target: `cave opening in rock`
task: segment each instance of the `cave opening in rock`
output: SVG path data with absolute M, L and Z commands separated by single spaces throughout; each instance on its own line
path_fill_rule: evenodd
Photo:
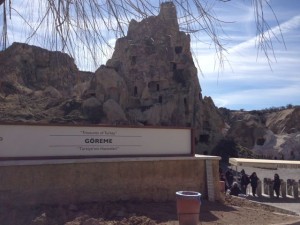
M 138 92 L 137 91 L 137 86 L 135 86 L 134 89 L 134 96 L 137 96 Z
M 207 134 L 201 134 L 199 137 L 199 142 L 202 143 L 206 143 L 206 145 L 209 141 L 209 135 Z
M 137 57 L 135 56 L 131 56 L 131 65 L 136 65 L 136 63 Z
M 256 140 L 256 144 L 261 146 L 264 145 L 265 141 L 265 138 L 259 138 Z
M 178 54 L 182 53 L 182 46 L 176 46 L 175 49 L 175 53 Z

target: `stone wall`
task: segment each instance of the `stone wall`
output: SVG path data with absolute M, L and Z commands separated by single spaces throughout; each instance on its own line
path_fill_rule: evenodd
M 175 200 L 175 192 L 181 190 L 191 190 L 201 192 L 204 198 L 207 198 L 207 192 L 206 171 L 205 164 L 206 160 L 212 160 L 213 170 L 215 199 L 219 200 L 218 169 L 219 157 L 201 156 L 194 157 L 167 157 L 123 159 L 125 158 L 105 159 L 96 159 L 31 161 L 0 162 L 0 202 L 6 204 L 66 204 L 83 202 L 104 201 L 134 200 L 151 201 L 164 201 Z

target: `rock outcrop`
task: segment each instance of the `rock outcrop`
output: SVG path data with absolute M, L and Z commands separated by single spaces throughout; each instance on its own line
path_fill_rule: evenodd
M 249 150 L 252 156 L 259 158 L 279 159 L 300 160 L 300 128 L 299 130 L 300 122 L 300 107 L 290 107 L 292 108 L 271 111 L 265 110 L 258 111 L 258 110 L 246 112 L 247 111 L 232 111 L 223 109 L 221 110 L 223 117 L 227 122 L 230 128 L 228 130 L 226 134 L 226 140 L 232 140 L 237 144 Z
M 79 99 L 75 99 L 76 94 L 74 95 L 77 86 L 83 84 L 91 79 L 91 73 L 79 71 L 72 58 L 66 54 L 59 52 L 52 52 L 38 47 L 20 43 L 13 43 L 8 49 L 0 53 L 0 118 L 1 121 L 10 122 L 20 122 L 43 123 L 80 121 L 83 117 L 80 110 L 82 101 Z
M 71 91 L 76 83 L 77 76 L 79 72 L 72 58 L 67 55 L 60 52 L 52 52 L 41 48 L 19 43 L 13 43 L 6 51 L 0 53 L 1 67 L 1 87 L 1 94 L 6 96 L 10 94 L 20 93 L 21 94 L 29 94 L 35 91 L 41 91 L 51 86 L 53 91 L 55 89 L 63 95 L 69 96 Z
M 179 30 L 175 5 L 170 2 L 162 3 L 159 15 L 146 18 L 139 22 L 132 20 L 129 25 L 127 35 L 116 41 L 115 50 L 111 58 L 94 73 L 85 73 L 78 70 L 72 58 L 65 54 L 57 52 L 51 52 L 37 47 L 16 43 L 0 54 L 0 87 L 0 114 L 0 121 L 15 121 L 45 123 L 95 123 L 119 125 L 164 126 L 190 127 L 194 129 L 196 148 L 197 153 L 209 152 L 223 136 L 225 127 L 223 120 L 211 98 L 207 97 L 203 99 L 195 65 L 190 51 L 190 36 Z
M 266 117 L 266 125 L 270 130 L 276 134 L 287 133 L 291 133 L 300 132 L 300 107 L 293 107 L 295 108 L 286 109 L 276 112 L 269 113 Z

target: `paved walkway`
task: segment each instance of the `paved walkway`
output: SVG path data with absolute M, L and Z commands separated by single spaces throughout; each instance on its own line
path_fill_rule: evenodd
M 300 199 L 286 198 L 282 198 L 280 197 L 279 199 L 275 198 L 270 198 L 265 196 L 259 197 L 254 197 L 250 195 L 247 198 L 247 199 L 264 204 L 283 209 L 294 213 L 300 216 Z

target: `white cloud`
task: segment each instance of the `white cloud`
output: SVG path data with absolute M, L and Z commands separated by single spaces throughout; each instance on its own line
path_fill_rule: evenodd
M 267 60 L 264 56 L 258 55 L 257 50 L 255 47 L 257 37 L 250 38 L 245 41 L 230 48 L 229 53 L 227 57 L 229 61 L 225 66 L 224 70 L 219 73 L 215 66 L 216 60 L 214 53 L 196 56 L 202 66 L 204 77 L 200 76 L 199 77 L 203 93 L 203 95 L 208 95 L 212 97 L 216 105 L 220 107 L 226 107 L 232 109 L 260 109 L 270 107 L 284 106 L 288 104 L 300 105 L 300 66 L 299 62 L 300 58 L 299 32 L 300 22 L 300 15 L 297 15 L 280 25 L 282 33 L 286 41 L 287 49 L 284 49 L 282 43 L 277 43 L 275 36 L 280 34 L 280 30 L 278 26 L 271 28 L 273 45 L 276 58 L 270 58 L 273 62 L 270 67 Z M 241 36 L 244 34 L 241 31 Z
M 300 27 L 300 15 L 296 15 L 298 16 L 295 16 L 289 20 L 265 32 L 264 31 L 264 36 L 269 37 L 269 39 L 273 39 L 279 37 L 280 39 L 280 35 L 291 31 Z M 227 51 L 230 53 L 240 52 L 246 49 L 254 47 L 257 45 L 257 42 L 259 38 L 259 36 L 257 36 L 250 39 L 231 48 Z
M 235 71 L 248 69 L 253 70 L 259 70 L 268 68 L 270 69 L 267 58 L 263 55 L 259 57 L 257 55 L 257 51 L 256 47 L 258 39 L 258 36 L 256 36 L 247 40 L 228 49 L 227 53 L 224 53 L 225 59 L 224 64 L 230 71 L 233 67 Z M 212 73 L 217 71 L 219 64 L 219 57 L 215 54 L 214 49 L 210 49 L 205 45 L 201 43 L 195 43 L 195 42 L 191 45 L 195 52 L 195 56 L 200 64 L 203 73 Z M 277 40 L 275 38 L 280 37 L 280 36 L 293 31 L 300 27 L 300 15 L 298 15 L 285 22 L 265 32 L 265 35 L 270 35 L 270 40 L 273 42 Z M 243 39 L 243 34 L 238 36 L 232 36 L 232 40 L 236 41 Z M 256 67 L 251 66 L 243 65 L 244 63 L 249 64 L 249 62 L 256 62 Z M 270 61 L 276 62 L 276 59 L 270 55 Z M 277 60 L 280 58 L 275 55 Z M 229 62 L 227 64 L 226 58 Z

